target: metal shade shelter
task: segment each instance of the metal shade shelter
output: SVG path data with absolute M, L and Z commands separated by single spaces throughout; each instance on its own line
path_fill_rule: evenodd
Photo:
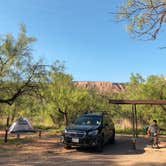
M 136 105 L 140 105 L 140 104 L 144 105 L 148 104 L 149 105 L 166 105 L 166 100 L 117 100 L 109 99 L 109 103 L 112 104 L 127 104 L 132 105 L 132 118 L 133 134 L 133 149 L 136 149 L 136 145 L 137 131 L 137 114 Z

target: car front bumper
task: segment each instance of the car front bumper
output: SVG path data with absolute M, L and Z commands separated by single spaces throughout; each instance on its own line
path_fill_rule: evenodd
M 67 145 L 79 147 L 95 147 L 97 144 L 97 137 L 95 136 L 87 136 L 83 138 L 75 138 L 62 136 L 61 142 Z

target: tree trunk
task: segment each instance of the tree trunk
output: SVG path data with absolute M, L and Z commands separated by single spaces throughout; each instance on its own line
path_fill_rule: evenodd
M 53 114 L 50 114 L 51 119 L 54 124 L 56 125 L 56 122 Z
M 13 111 L 12 112 L 11 119 L 10 123 L 11 121 L 11 125 L 12 124 L 15 118 L 16 113 L 16 109 L 15 107 Z
M 6 126 L 5 133 L 4 142 L 7 143 L 8 139 L 8 133 L 9 121 L 9 116 L 7 117 Z
M 66 113 L 64 113 L 64 121 L 66 127 L 68 124 L 68 114 Z
M 67 111 L 63 112 L 59 107 L 58 109 L 59 113 L 63 114 L 64 119 L 64 123 L 66 127 L 68 124 L 68 115 Z

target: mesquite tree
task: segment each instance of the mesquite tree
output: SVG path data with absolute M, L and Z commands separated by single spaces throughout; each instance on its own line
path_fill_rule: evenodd
M 136 38 L 145 40 L 150 39 L 154 40 L 157 36 L 161 30 L 161 29 L 166 21 L 166 0 L 124 0 L 122 4 L 120 5 L 119 10 L 116 14 L 118 19 L 127 21 L 127 30 Z
M 10 34 L 8 34 L 0 39 L 0 103 L 5 103 L 11 105 L 14 103 L 17 98 L 23 95 L 27 95 L 38 94 L 39 83 L 43 76 L 43 64 L 42 66 L 40 62 L 33 62 L 32 53 L 31 43 L 35 42 L 35 38 L 29 37 L 26 34 L 26 30 L 24 25 L 21 25 L 20 31 L 17 38 L 16 38 Z

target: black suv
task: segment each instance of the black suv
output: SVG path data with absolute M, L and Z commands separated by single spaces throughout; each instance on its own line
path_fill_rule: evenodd
M 71 148 L 71 146 L 80 147 L 95 147 L 98 152 L 101 152 L 103 148 L 104 143 L 108 142 L 113 143 L 114 143 L 115 139 L 115 129 L 114 124 L 111 119 L 109 115 L 105 114 L 95 114 L 89 113 L 91 114 L 84 114 L 77 118 L 75 120 L 71 125 L 67 126 L 63 132 L 62 133 L 62 141 L 65 145 L 66 148 Z

